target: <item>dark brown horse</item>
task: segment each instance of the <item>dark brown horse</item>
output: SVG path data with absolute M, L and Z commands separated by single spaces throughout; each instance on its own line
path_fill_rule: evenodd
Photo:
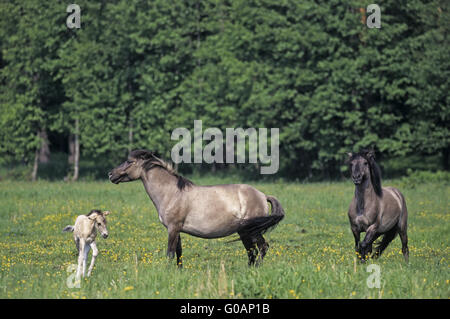
M 109 174 L 110 181 L 116 184 L 140 179 L 143 183 L 146 191 L 156 208 L 161 222 L 168 230 L 168 246 L 167 255 L 172 259 L 177 254 L 177 263 L 180 267 L 182 250 L 180 232 L 203 238 L 216 238 L 228 236 L 234 233 L 238 233 L 248 253 L 249 265 L 254 264 L 259 249 L 258 263 L 263 259 L 269 246 L 261 234 L 277 225 L 284 218 L 284 211 L 276 197 L 267 196 L 251 186 L 244 184 L 233 184 L 209 186 L 198 186 L 176 173 L 170 164 L 159 158 L 152 152 L 145 150 L 136 150 L 131 152 L 127 160 L 112 170 Z M 269 213 L 268 201 L 272 207 L 272 214 Z
M 364 261 L 367 255 L 372 252 L 372 244 L 379 236 L 384 235 L 380 243 L 376 246 L 376 250 L 373 257 L 379 257 L 385 249 L 398 233 L 402 243 L 402 253 L 407 262 L 409 257 L 407 229 L 407 220 L 408 214 L 405 199 L 398 189 L 391 187 L 382 187 L 380 170 L 374 158 L 374 151 L 363 151 L 359 153 L 348 153 L 348 161 L 351 173 L 352 180 L 355 185 L 355 194 L 350 206 L 348 213 L 351 227 L 355 241 L 355 249 L 360 255 L 361 260 Z M 360 243 L 360 232 L 366 232 L 364 240 Z

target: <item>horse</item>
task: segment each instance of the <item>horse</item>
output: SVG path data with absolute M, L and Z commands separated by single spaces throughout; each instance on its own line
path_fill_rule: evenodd
M 97 231 L 98 230 L 103 238 L 107 238 L 109 234 L 106 225 L 106 216 L 111 213 L 108 211 L 102 211 L 94 209 L 85 215 L 79 215 L 76 220 L 74 225 L 69 225 L 64 228 L 62 232 L 73 232 L 74 239 L 78 253 L 78 264 L 76 276 L 76 279 L 79 280 L 81 276 L 85 277 L 86 264 L 89 252 L 91 247 L 93 252 L 90 265 L 87 276 L 89 277 L 94 266 L 95 260 L 98 254 L 98 251 L 95 239 L 96 239 Z
M 244 184 L 231 184 L 204 186 L 196 185 L 176 172 L 172 165 L 148 150 L 139 149 L 131 151 L 126 161 L 113 169 L 108 173 L 109 179 L 113 184 L 141 180 L 146 191 L 156 209 L 161 223 L 168 229 L 168 241 L 167 256 L 172 260 L 176 252 L 178 267 L 182 268 L 182 248 L 180 232 L 207 239 L 226 237 L 237 232 L 248 254 L 248 265 L 260 265 L 269 247 L 262 234 L 272 229 L 284 218 L 285 213 L 280 203 L 275 197 L 266 195 L 252 186 Z M 268 201 L 272 208 L 269 214 Z
M 347 161 L 351 174 L 351 178 L 355 186 L 355 193 L 349 208 L 348 213 L 351 228 L 355 241 L 355 250 L 360 256 L 361 261 L 364 262 L 369 253 L 372 253 L 372 245 L 379 236 L 383 235 L 381 242 L 376 245 L 372 258 L 378 258 L 383 252 L 392 240 L 399 234 L 402 245 L 402 251 L 405 261 L 408 262 L 409 255 L 407 229 L 407 220 L 408 214 L 405 199 L 403 195 L 397 188 L 391 187 L 382 187 L 381 182 L 381 174 L 380 169 L 375 160 L 375 154 L 373 150 L 365 150 L 358 153 L 347 153 L 348 157 Z M 360 244 L 360 235 L 361 231 L 366 233 L 364 240 Z

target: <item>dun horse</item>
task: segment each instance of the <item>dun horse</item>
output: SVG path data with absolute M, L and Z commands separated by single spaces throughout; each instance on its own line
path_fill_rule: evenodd
M 391 187 L 382 187 L 380 170 L 374 158 L 374 151 L 364 151 L 359 153 L 348 153 L 348 161 L 350 168 L 352 181 L 355 185 L 355 195 L 352 201 L 348 212 L 351 228 L 355 241 L 355 249 L 360 255 L 361 260 L 365 261 L 367 255 L 372 252 L 372 244 L 379 236 L 384 235 L 381 241 L 376 247 L 373 257 L 379 257 L 396 235 L 398 232 L 402 243 L 402 253 L 407 262 L 409 257 L 407 230 L 407 220 L 408 214 L 405 199 L 398 189 Z M 366 232 L 364 240 L 360 243 L 360 232 Z
M 176 253 L 178 267 L 182 266 L 182 248 L 180 232 L 203 238 L 218 238 L 228 236 L 234 233 L 238 233 L 248 253 L 248 265 L 254 264 L 259 250 L 258 264 L 263 260 L 269 246 L 262 235 L 269 229 L 277 225 L 284 218 L 284 211 L 276 197 L 266 195 L 251 186 L 243 184 L 233 184 L 209 186 L 199 186 L 177 174 L 170 164 L 159 158 L 152 152 L 145 150 L 133 150 L 127 160 L 112 170 L 109 174 L 110 181 L 116 184 L 141 179 L 145 189 L 157 210 L 161 223 L 168 229 L 168 243 L 167 256 L 172 259 Z M 271 203 L 272 211 L 270 215 L 267 202 Z
M 75 222 L 75 225 L 68 225 L 62 230 L 68 232 L 73 232 L 74 239 L 78 252 L 78 264 L 76 278 L 80 279 L 81 275 L 85 276 L 86 265 L 90 248 L 92 248 L 92 257 L 90 267 L 89 267 L 87 276 L 89 277 L 94 266 L 95 260 L 98 254 L 98 251 L 95 239 L 97 234 L 97 229 L 104 239 L 108 237 L 108 233 L 106 225 L 106 216 L 110 214 L 110 211 L 91 210 L 90 214 L 78 216 Z

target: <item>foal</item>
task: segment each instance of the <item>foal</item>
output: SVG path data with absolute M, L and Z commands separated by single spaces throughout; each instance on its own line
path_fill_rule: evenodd
M 85 276 L 86 264 L 90 248 L 92 248 L 92 257 L 90 267 L 89 267 L 87 276 L 90 276 L 92 270 L 98 253 L 98 251 L 95 240 L 98 230 L 104 239 L 108 237 L 108 231 L 106 225 L 106 220 L 105 216 L 109 215 L 110 211 L 91 210 L 90 214 L 78 216 L 74 226 L 70 225 L 67 226 L 62 230 L 68 232 L 73 232 L 74 239 L 78 252 L 78 264 L 76 278 L 80 279 L 82 273 L 83 277 Z
M 374 150 L 357 153 L 348 153 L 348 162 L 350 166 L 352 180 L 355 185 L 355 195 L 352 201 L 348 212 L 351 228 L 355 241 L 355 251 L 359 253 L 362 261 L 366 260 L 366 255 L 372 252 L 372 244 L 379 236 L 384 235 L 380 244 L 377 245 L 375 253 L 372 257 L 379 257 L 385 249 L 398 233 L 402 243 L 402 253 L 407 262 L 409 257 L 407 229 L 407 220 L 408 214 L 405 199 L 398 189 L 391 187 L 381 187 L 381 177 L 380 170 L 374 158 Z M 364 240 L 360 243 L 360 232 L 366 232 Z

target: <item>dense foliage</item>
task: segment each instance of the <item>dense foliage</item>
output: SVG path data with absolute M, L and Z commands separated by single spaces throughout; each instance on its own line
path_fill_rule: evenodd
M 450 110 L 449 103 L 450 54 L 448 37 L 450 20 L 448 1 L 380 1 L 382 27 L 371 29 L 365 24 L 367 3 L 363 1 L 217 0 L 193 1 L 173 0 L 135 1 L 76 1 L 81 9 L 81 29 L 69 29 L 66 25 L 68 3 L 57 1 L 20 1 L 0 0 L 0 163 L 31 162 L 42 143 L 43 131 L 49 136 L 51 145 L 73 134 L 79 135 L 82 158 L 120 160 L 131 148 L 142 147 L 155 150 L 168 158 L 175 142 L 169 138 L 176 127 L 193 128 L 193 120 L 203 120 L 203 128 L 254 127 L 280 127 L 280 175 L 303 178 L 314 175 L 329 177 L 339 175 L 346 151 L 375 146 L 381 156 L 439 155 L 444 168 L 448 169 L 450 136 L 449 127 Z

